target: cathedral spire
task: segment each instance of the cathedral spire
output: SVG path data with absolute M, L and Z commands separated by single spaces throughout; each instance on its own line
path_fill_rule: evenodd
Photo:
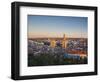
M 66 36 L 67 35 L 63 34 L 63 40 L 66 40 Z
M 68 47 L 67 46 L 66 36 L 67 35 L 63 34 L 62 46 L 64 48 Z

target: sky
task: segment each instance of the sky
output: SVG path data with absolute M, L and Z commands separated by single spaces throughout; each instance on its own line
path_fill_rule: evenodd
M 87 32 L 88 24 L 88 18 L 86 17 L 79 17 L 63 16 L 49 16 L 43 15 L 45 16 L 41 15 L 28 15 L 27 18 L 28 16 L 27 20 L 28 19 L 27 23 L 28 25 L 28 38 L 37 38 L 52 37 L 63 37 L 63 34 L 66 34 L 67 37 L 82 38 L 87 38 L 87 34 L 88 30 Z

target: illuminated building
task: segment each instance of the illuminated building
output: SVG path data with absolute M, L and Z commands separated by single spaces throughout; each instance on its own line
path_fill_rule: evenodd
M 50 46 L 54 48 L 56 45 L 56 41 L 55 40 L 51 40 L 50 42 Z
M 64 33 L 62 43 L 62 48 L 67 48 L 67 44 L 66 35 Z
M 66 35 L 64 33 L 63 37 L 62 41 L 61 39 L 62 48 L 67 48 L 67 44 Z M 56 41 L 57 40 L 53 39 L 51 40 L 50 41 L 50 46 L 54 48 L 56 45 Z

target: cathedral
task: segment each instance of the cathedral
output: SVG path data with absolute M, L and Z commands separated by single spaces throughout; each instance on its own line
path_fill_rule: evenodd
M 62 48 L 67 48 L 67 44 L 66 46 L 67 43 L 66 36 L 64 33 L 62 43 Z
M 67 42 L 66 35 L 64 33 L 62 40 L 61 39 L 62 48 L 67 48 Z M 50 45 L 53 49 L 56 45 L 56 41 L 57 40 L 53 39 L 51 40 L 50 41 Z

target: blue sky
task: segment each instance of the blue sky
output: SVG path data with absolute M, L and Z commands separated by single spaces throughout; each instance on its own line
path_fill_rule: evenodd
M 79 17 L 63 16 L 50 16 L 34 15 L 28 15 L 28 34 L 29 38 L 42 37 L 62 37 L 63 35 L 64 34 L 65 34 L 69 37 L 85 37 L 86 39 L 87 35 L 88 21 L 88 18 L 86 17 Z

